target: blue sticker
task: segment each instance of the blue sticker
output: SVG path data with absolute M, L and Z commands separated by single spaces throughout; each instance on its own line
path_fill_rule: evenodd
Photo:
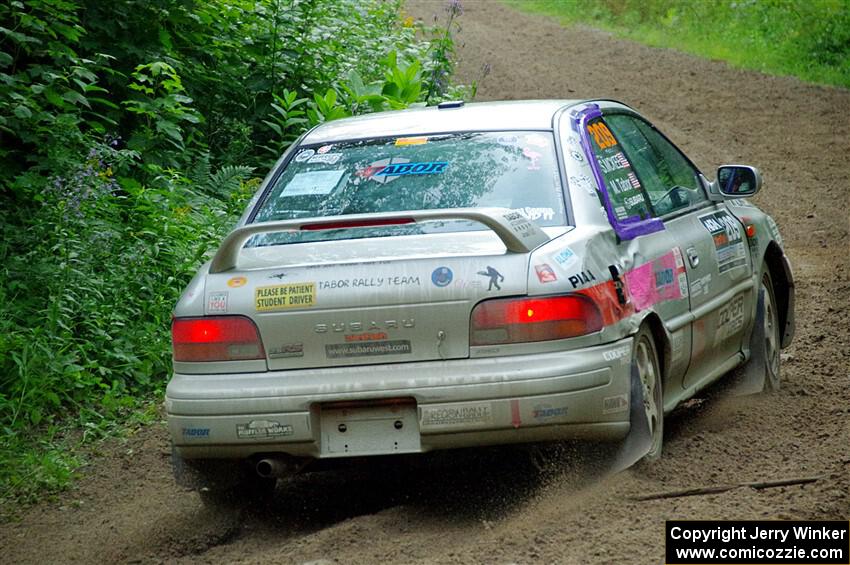
M 433 284 L 438 287 L 445 287 L 451 283 L 453 279 L 453 273 L 451 269 L 447 267 L 439 267 L 432 272 L 431 279 Z
M 576 255 L 568 246 L 554 256 L 555 261 L 562 267 L 569 267 L 576 259 Z
M 210 437 L 210 428 L 182 428 L 182 433 L 183 437 L 195 437 L 193 438 Z
M 413 162 L 411 163 L 406 163 L 390 164 L 384 167 L 379 171 L 374 173 L 374 176 L 392 176 L 413 175 L 432 174 L 443 173 L 448 165 L 448 162 Z

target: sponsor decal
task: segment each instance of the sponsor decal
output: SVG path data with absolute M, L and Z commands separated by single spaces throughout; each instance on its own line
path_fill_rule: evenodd
M 182 428 L 181 432 L 183 437 L 189 439 L 206 438 L 210 437 L 210 428 L 193 428 Z
M 277 347 L 274 347 L 269 350 L 268 356 L 273 359 L 278 358 L 284 358 L 303 357 L 304 353 L 303 348 L 303 343 L 290 343 L 288 344 L 283 344 Z
M 295 156 L 294 161 L 301 163 L 305 162 L 312 157 L 316 152 L 312 149 L 307 149 L 300 152 Z
M 542 154 L 527 147 L 522 151 L 524 157 L 528 158 L 532 162 L 527 166 L 528 170 L 539 170 L 540 168 L 538 162 Z
M 415 328 L 415 318 L 410 319 L 388 320 L 381 322 L 375 321 L 363 322 L 359 321 L 345 322 L 334 322 L 317 324 L 314 328 L 315 333 L 330 333 L 328 332 L 342 333 L 348 331 L 354 332 L 367 331 L 373 331 L 394 329 Z
M 711 273 L 706 275 L 696 280 L 690 285 L 690 293 L 693 298 L 697 297 L 704 293 L 708 294 L 710 291 L 710 285 L 712 277 Z
M 652 261 L 644 264 L 626 273 L 625 277 L 632 303 L 637 311 L 643 310 L 657 303 L 669 300 L 675 300 L 687 295 L 686 277 L 684 265 L 680 257 L 672 251 Z
M 736 333 L 742 329 L 744 324 L 743 295 L 738 295 L 730 301 L 730 303 L 718 311 L 717 341 L 720 341 Z
M 746 252 L 743 242 L 742 226 L 732 215 L 724 210 L 698 217 L 700 221 L 713 238 L 718 264 L 719 273 L 723 273 L 732 269 L 746 265 Z
M 496 269 L 490 266 L 487 266 L 485 271 L 478 271 L 477 274 L 482 276 L 489 277 L 488 291 L 491 291 L 495 285 L 496 290 L 501 290 L 499 283 L 504 281 L 504 276 L 499 273 Z
M 624 346 L 611 350 L 602 352 L 604 361 L 613 361 L 623 359 L 629 359 L 630 355 L 630 346 Z
M 409 340 L 391 340 L 389 341 L 380 341 L 361 343 L 353 343 L 329 344 L 325 346 L 326 356 L 331 359 L 386 355 L 408 354 L 412 353 L 412 348 Z
M 385 340 L 389 337 L 386 332 L 363 332 L 365 333 L 353 334 L 348 334 L 344 336 L 346 342 L 371 341 L 381 340 Z
M 405 276 L 398 275 L 394 276 L 345 279 L 336 279 L 318 282 L 319 290 L 329 290 L 345 288 L 350 288 L 369 287 L 376 288 L 388 286 L 421 286 L 420 279 L 418 276 Z
M 226 290 L 221 292 L 212 292 L 207 295 L 207 314 L 220 313 L 227 313 L 228 303 L 228 293 Z
M 400 138 L 396 139 L 395 144 L 397 146 L 403 146 L 420 145 L 428 143 L 428 137 L 408 137 L 406 138 Z
M 476 404 L 466 404 L 459 406 L 450 406 L 422 407 L 421 416 L 421 425 L 426 426 L 457 425 L 484 424 L 493 423 L 491 403 L 478 403 Z
M 480 289 L 483 285 L 482 281 L 478 280 L 472 280 L 460 278 L 455 278 L 452 286 L 464 289 L 469 288 Z
M 589 196 L 596 197 L 596 192 L 593 183 L 590 178 L 584 175 L 580 175 L 578 176 L 570 176 L 568 180 L 571 185 L 579 189 L 583 190 L 587 192 Z
M 579 273 L 569 276 L 568 279 L 574 289 L 581 285 L 589 283 L 596 280 L 596 278 L 590 269 L 585 271 L 580 271 Z
M 509 224 L 515 233 L 520 237 L 529 237 L 533 232 L 533 225 L 525 215 L 518 211 L 514 211 L 507 214 L 504 214 L 503 217 Z
M 541 283 L 548 283 L 557 281 L 557 277 L 554 271 L 549 265 L 544 263 L 544 264 L 534 266 L 538 278 Z
M 282 279 L 286 277 L 288 275 L 284 272 L 280 272 L 280 273 L 269 274 L 269 278 L 273 278 Z
M 332 165 L 337 163 L 341 158 L 343 154 L 337 153 L 326 153 L 324 154 L 317 154 L 311 157 L 307 162 L 310 164 L 320 163 Z
M 576 262 L 577 258 L 576 254 L 572 250 L 571 248 L 567 247 L 553 256 L 554 261 L 562 268 L 565 268 L 570 266 Z
M 629 402 L 626 393 L 614 396 L 603 398 L 603 403 L 602 414 L 612 414 L 627 411 L 629 407 Z
M 544 220 L 551 220 L 554 216 L 554 210 L 551 208 L 523 207 L 514 210 L 520 212 L 530 220 L 537 220 L 542 218 Z
M 580 152 L 575 149 L 570 149 L 570 155 L 574 161 L 581 163 L 584 162 L 584 158 Z
M 365 180 L 371 180 L 378 183 L 383 184 L 394 181 L 399 177 L 396 176 L 391 177 L 383 176 L 376 176 L 376 174 L 388 166 L 400 163 L 409 163 L 411 159 L 396 157 L 392 157 L 373 162 L 365 168 L 359 169 L 355 172 L 356 176 Z
M 374 173 L 374 176 L 384 176 L 388 177 L 393 176 L 434 174 L 443 173 L 448 166 L 449 162 L 411 162 L 400 164 L 391 164 Z
M 231 277 L 227 282 L 227 286 L 233 288 L 238 288 L 244 286 L 247 282 L 247 278 L 243 276 Z
M 516 135 L 502 135 L 497 138 L 497 143 L 504 145 L 510 145 L 517 144 L 519 140 Z
M 319 148 L 317 151 L 318 154 L 325 154 L 329 152 L 333 147 L 332 143 L 329 145 L 325 145 Z
M 282 424 L 278 421 L 266 420 L 253 420 L 245 424 L 237 424 L 236 428 L 237 432 L 237 437 L 241 439 L 262 439 L 274 437 L 288 436 L 294 433 L 293 426 L 286 424 Z
M 431 275 L 431 279 L 433 284 L 438 287 L 446 287 L 452 282 L 453 278 L 453 273 L 451 269 L 447 267 L 443 266 L 444 267 L 439 267 L 434 270 Z
M 534 406 L 532 413 L 532 417 L 536 420 L 550 420 L 550 419 L 566 417 L 568 408 L 566 406 L 556 407 L 546 404 L 539 404 Z
M 267 312 L 293 308 L 303 308 L 315 306 L 316 300 L 316 286 L 314 282 L 294 283 L 259 287 L 255 289 L 255 307 L 258 312 Z

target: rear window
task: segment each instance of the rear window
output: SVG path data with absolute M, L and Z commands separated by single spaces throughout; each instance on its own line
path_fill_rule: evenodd
M 520 211 L 540 226 L 557 226 L 566 224 L 564 202 L 551 132 L 501 132 L 460 133 L 445 135 L 374 139 L 299 148 L 258 209 L 253 222 L 385 212 L 473 207 L 503 207 Z M 481 230 L 486 228 L 475 222 L 458 220 L 363 228 L 352 228 L 296 233 L 279 233 L 256 236 L 248 245 L 268 245 L 309 241 L 452 231 Z

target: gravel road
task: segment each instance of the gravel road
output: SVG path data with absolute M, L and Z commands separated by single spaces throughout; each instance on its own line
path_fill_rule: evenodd
M 202 507 L 195 494 L 175 487 L 170 475 L 167 438 L 163 424 L 141 429 L 134 437 L 101 445 L 73 490 L 28 509 L 0 527 L 0 553 L 6 563 L 193 563 L 197 562 L 282 563 L 663 563 L 665 519 L 849 519 L 850 515 L 850 286 L 848 263 L 848 215 L 850 200 L 850 91 L 804 84 L 792 78 L 766 76 L 668 50 L 645 47 L 589 28 L 563 28 L 543 18 L 521 14 L 492 1 L 466 3 L 460 36 L 460 81 L 475 80 L 486 62 L 493 70 L 480 86 L 478 99 L 567 98 L 611 97 L 630 103 L 654 121 L 711 176 L 720 163 L 750 163 L 762 168 L 766 186 L 754 200 L 778 220 L 797 276 L 797 338 L 784 354 L 783 385 L 778 394 L 735 398 L 722 383 L 675 413 L 667 421 L 665 455 L 659 463 L 612 474 L 604 471 L 600 458 L 567 445 L 545 450 L 507 449 L 468 452 L 300 478 L 282 486 L 267 505 L 217 513 Z M 687 487 L 799 477 L 821 476 L 815 484 L 758 490 L 742 487 L 721 494 L 638 502 L 634 495 Z M 418 1 L 408 9 L 424 19 L 442 11 L 443 3 Z

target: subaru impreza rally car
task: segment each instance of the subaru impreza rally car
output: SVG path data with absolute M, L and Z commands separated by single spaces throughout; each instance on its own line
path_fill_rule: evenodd
M 413 453 L 449 448 L 568 439 L 618 441 L 640 427 L 649 439 L 642 453 L 650 459 L 661 455 L 664 413 L 744 362 L 760 388 L 779 386 L 779 350 L 790 343 L 794 330 L 794 282 L 775 221 L 746 199 L 761 188 L 759 171 L 742 165 L 721 166 L 713 183 L 651 123 L 621 102 L 598 100 L 450 104 L 334 121 L 313 129 L 291 146 L 272 169 L 237 225 L 188 286 L 175 308 L 173 324 L 173 373 L 165 400 L 177 479 L 210 495 L 250 485 L 274 486 L 274 479 L 322 459 Z

